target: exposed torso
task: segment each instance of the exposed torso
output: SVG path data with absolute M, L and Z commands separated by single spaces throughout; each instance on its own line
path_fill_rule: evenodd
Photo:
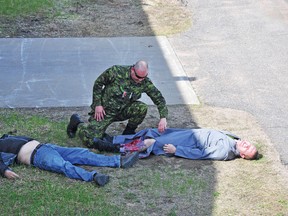
M 41 144 L 37 141 L 35 140 L 31 140 L 33 141 L 28 142 L 24 145 L 23 145 L 18 154 L 18 158 L 17 156 L 18 161 L 24 164 L 29 165 L 30 165 L 30 163 L 31 155 L 33 151 L 37 146 L 37 145 Z

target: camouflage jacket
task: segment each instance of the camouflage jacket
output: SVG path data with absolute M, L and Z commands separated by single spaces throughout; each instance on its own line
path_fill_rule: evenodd
M 94 115 L 95 107 L 102 105 L 106 112 L 112 113 L 116 113 L 121 112 L 121 109 L 130 103 L 135 101 L 141 98 L 141 93 L 146 93 L 157 107 L 161 118 L 166 118 L 168 114 L 168 110 L 166 104 L 166 102 L 160 91 L 156 88 L 152 82 L 148 77 L 140 83 L 136 83 L 130 76 L 131 66 L 121 66 L 115 65 L 103 72 L 96 80 L 93 87 L 93 102 L 92 102 L 90 115 Z

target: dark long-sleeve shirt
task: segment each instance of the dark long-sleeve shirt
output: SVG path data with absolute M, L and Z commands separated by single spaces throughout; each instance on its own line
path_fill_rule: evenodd
M 10 165 L 11 161 L 11 157 L 14 158 L 16 158 L 22 146 L 26 144 L 26 143 L 35 139 L 32 139 L 32 138 L 24 136 L 13 136 L 5 134 L 0 139 L 0 173 L 3 177 L 4 175 L 5 170 L 9 169 L 8 165 Z

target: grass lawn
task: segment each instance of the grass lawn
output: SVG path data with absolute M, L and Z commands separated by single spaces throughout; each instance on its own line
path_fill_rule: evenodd
M 33 14 L 34 13 L 43 13 L 45 10 L 46 12 L 50 9 L 54 7 L 54 1 L 48 0 L 0 0 L 1 7 L 0 8 L 0 14 L 3 15 L 13 17 Z
M 12 166 L 13 170 L 21 176 L 20 180 L 12 181 L 1 177 L 0 182 L 2 186 L 0 188 L 1 202 L 6 204 L 1 207 L 1 212 L 5 215 L 16 215 L 20 214 L 29 215 L 93 215 L 97 212 L 97 215 L 133 215 L 136 210 L 132 206 L 143 205 L 143 210 L 157 211 L 157 200 L 167 199 L 168 204 L 177 200 L 181 200 L 185 197 L 197 196 L 207 189 L 209 183 L 195 174 L 193 170 L 176 170 L 172 167 L 167 167 L 163 166 L 159 170 L 157 165 L 153 165 L 147 169 L 145 166 L 138 165 L 134 168 L 127 170 L 108 168 L 94 168 L 99 171 L 108 174 L 112 177 L 111 182 L 106 186 L 102 188 L 90 183 L 69 179 L 59 174 L 43 171 L 33 167 L 28 167 L 24 165 Z M 12 132 L 18 135 L 26 135 L 41 141 L 56 143 L 60 145 L 76 146 L 80 143 L 77 138 L 72 140 L 67 138 L 65 132 L 67 121 L 51 121 L 49 118 L 35 115 L 23 115 L 12 110 L 4 110 L 0 115 L 0 134 Z M 168 210 L 167 214 L 173 213 L 180 207 L 173 204 L 171 208 L 167 206 Z M 93 167 L 85 167 L 88 169 L 93 169 Z
M 62 175 L 41 170 L 23 165 L 13 166 L 13 170 L 20 175 L 20 179 L 13 181 L 0 177 L 1 214 L 4 215 L 150 215 L 285 215 L 288 210 L 288 190 L 277 160 L 267 155 L 257 161 L 250 161 L 239 159 L 227 162 L 217 161 L 193 161 L 172 157 L 152 156 L 147 159 L 140 160 L 132 169 L 125 169 L 84 167 L 88 169 L 95 169 L 102 173 L 110 175 L 111 179 L 109 183 L 101 188 L 91 183 L 69 179 Z M 33 110 L 26 113 L 20 110 L 0 109 L 0 133 L 15 132 L 19 135 L 27 135 L 44 142 L 51 142 L 66 146 L 81 146 L 79 138 L 69 139 L 65 133 L 67 121 L 71 112 L 55 114 L 44 111 L 33 114 Z M 266 154 L 269 149 L 269 145 L 259 132 L 250 135 L 253 122 L 242 127 L 238 127 L 244 123 L 237 121 L 232 126 L 226 118 L 224 126 L 234 130 L 252 138 L 262 153 Z M 198 107 L 193 109 L 195 117 L 204 128 L 208 121 L 207 116 L 203 121 L 204 113 L 210 113 L 215 122 L 209 122 L 210 125 L 217 124 L 217 118 L 227 116 L 227 111 L 221 110 L 217 112 Z M 234 120 L 240 116 L 236 111 L 235 116 L 229 116 Z M 172 113 L 180 113 L 172 109 L 176 107 L 169 107 Z M 151 116 L 143 126 L 155 117 Z M 247 122 L 248 115 L 241 120 Z M 179 108 L 182 114 L 185 111 Z M 52 119 L 47 116 L 54 115 Z

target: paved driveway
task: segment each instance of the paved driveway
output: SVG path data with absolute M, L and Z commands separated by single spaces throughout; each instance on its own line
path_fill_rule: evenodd
M 233 1 L 221 0 L 217 1 L 211 0 L 201 0 L 197 1 L 187 1 L 189 9 L 193 11 L 193 27 L 187 32 L 175 37 L 168 38 L 186 72 L 191 78 L 193 87 L 202 102 L 209 105 L 243 110 L 255 116 L 279 152 L 282 162 L 287 165 L 288 161 L 288 81 L 288 2 L 281 0 L 247 0 Z

